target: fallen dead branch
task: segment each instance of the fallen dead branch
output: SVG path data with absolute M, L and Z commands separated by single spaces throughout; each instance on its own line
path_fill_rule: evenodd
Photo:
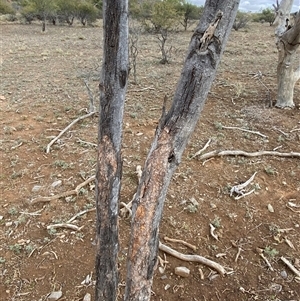
M 264 256 L 263 251 L 262 249 L 258 248 L 257 247 L 257 251 L 259 255 L 265 262 L 271 271 L 275 271 L 274 270 L 271 264 L 268 259 Z
M 191 158 L 192 159 L 197 156 L 204 152 L 208 147 L 211 141 L 211 139 L 209 139 L 203 148 L 196 152 Z
M 232 156 L 243 156 L 247 157 L 268 156 L 272 156 L 287 157 L 291 157 L 300 158 L 300 153 L 296 152 L 282 153 L 283 152 L 271 151 L 264 151 L 252 152 L 252 153 L 240 150 L 224 150 L 222 151 L 216 150 L 211 152 L 204 154 L 199 157 L 198 156 L 199 160 L 206 160 L 213 157 Z
M 48 231 L 49 229 L 60 228 L 66 228 L 77 231 L 81 230 L 83 227 L 84 226 L 79 227 L 75 225 L 67 223 L 58 223 L 60 224 L 56 224 L 48 225 L 47 227 Z
M 75 220 L 76 218 L 89 212 L 94 211 L 97 209 L 95 208 L 90 208 L 92 209 L 87 209 L 80 212 L 76 214 L 66 222 L 68 224 Z
M 229 129 L 238 130 L 254 134 L 258 135 L 264 138 L 268 138 L 269 137 L 257 131 L 254 131 L 241 128 L 237 127 L 225 126 L 222 125 L 222 130 L 223 128 L 225 129 Z
M 142 92 L 148 90 L 155 90 L 155 88 L 153 87 L 146 87 L 144 88 L 132 90 L 127 91 L 130 93 L 131 92 L 136 92 L 137 93 Z
M 48 197 L 39 197 L 31 201 L 31 204 L 35 204 L 41 202 L 48 202 L 61 198 L 73 195 L 79 195 L 80 191 L 81 188 L 85 186 L 89 183 L 95 180 L 95 175 L 92 176 L 80 184 L 73 190 L 68 191 L 64 192 L 63 193 Z
M 226 274 L 226 272 L 225 268 L 221 265 L 213 261 L 199 255 L 189 255 L 183 254 L 159 242 L 159 249 L 164 252 L 169 254 L 179 259 L 186 261 L 193 262 L 197 262 L 208 266 L 211 268 L 212 268 L 218 272 L 219 274 L 224 275 Z
M 95 114 L 96 112 L 94 111 L 79 117 L 72 122 L 53 139 L 51 141 L 47 146 L 46 151 L 46 153 L 49 153 L 50 151 L 51 146 L 67 131 L 75 124 L 81 120 L 82 120 L 91 116 Z
M 129 219 L 132 215 L 132 209 L 131 211 L 133 201 L 136 195 L 136 193 L 135 193 L 132 198 L 131 201 L 126 204 L 127 203 L 121 202 L 120 201 L 120 206 L 124 207 L 120 209 L 120 216 L 124 218 L 124 217 L 128 216 Z M 140 165 L 137 165 L 136 168 L 136 173 L 138 178 L 138 182 L 139 184 L 142 174 L 142 169 Z
M 246 192 L 245 193 L 245 188 L 253 181 L 255 176 L 257 172 L 255 172 L 247 181 L 241 184 L 233 186 L 230 191 L 230 195 L 231 197 L 234 193 L 238 195 L 235 198 L 235 200 L 237 200 L 254 192 L 256 190 L 254 189 L 250 190 L 252 191 Z
M 210 234 L 214 239 L 218 241 L 219 240 L 218 237 L 214 232 L 216 230 L 216 226 L 215 228 L 211 223 L 209 224 L 210 228 Z
M 81 144 L 89 145 L 95 147 L 99 146 L 95 143 L 93 143 L 86 141 L 82 140 L 79 138 L 77 138 L 76 142 L 80 143 Z
M 300 271 L 297 269 L 291 264 L 289 260 L 282 256 L 281 256 L 280 260 L 281 259 L 288 267 L 296 276 L 300 278 Z
M 164 239 L 165 241 L 169 242 L 173 242 L 180 243 L 188 247 L 194 251 L 198 250 L 197 249 L 197 247 L 196 246 L 182 240 L 169 238 L 170 237 L 165 236 Z
M 290 130 L 291 133 L 296 131 L 300 131 L 300 128 L 297 128 Z

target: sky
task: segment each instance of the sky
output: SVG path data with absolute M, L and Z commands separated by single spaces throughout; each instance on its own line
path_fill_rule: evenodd
M 249 12 L 257 12 L 263 9 L 272 7 L 272 4 L 276 4 L 276 0 L 240 0 L 239 10 Z M 294 0 L 294 4 L 292 10 L 292 12 L 298 11 L 300 8 L 300 0 Z M 206 0 L 188 0 L 188 2 L 198 5 L 204 5 L 205 1 Z

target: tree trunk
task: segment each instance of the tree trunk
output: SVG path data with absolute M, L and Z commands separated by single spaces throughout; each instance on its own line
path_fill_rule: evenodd
M 44 17 L 42 21 L 42 32 L 45 32 L 46 26 L 46 17 Z
M 133 216 L 131 228 L 131 236 L 127 264 L 127 280 L 124 301 L 146 301 L 150 299 L 153 274 L 157 258 L 158 246 L 158 233 L 165 199 L 171 178 L 180 161 L 189 138 L 195 127 L 215 76 L 217 68 L 235 18 L 240 0 L 211 0 L 206 2 L 203 14 L 191 41 L 186 59 L 170 110 L 162 115 L 149 153 L 145 163 L 142 176 L 133 205 Z M 222 17 L 218 10 L 224 13 Z
M 277 39 L 276 43 L 279 55 L 277 70 L 277 94 L 276 107 L 285 108 L 293 108 L 295 105 L 293 99 L 293 94 L 295 83 L 300 79 L 300 66 L 295 70 L 296 59 L 296 51 L 299 46 L 300 40 L 300 13 L 297 14 L 294 26 L 290 28 L 289 21 L 289 16 L 293 1 L 291 0 L 283 0 L 280 4 L 277 16 L 274 22 L 277 26 L 275 33 Z
M 117 297 L 118 285 L 118 271 L 117 266 L 118 244 L 118 223 L 119 199 L 122 167 L 121 160 L 122 125 L 129 64 L 128 63 L 128 0 L 108 0 L 103 2 L 104 8 L 103 18 L 104 30 L 104 47 L 102 73 L 101 80 L 99 85 L 100 91 L 100 112 L 98 138 L 98 151 L 96 181 L 96 205 L 97 209 L 96 238 L 97 243 L 96 250 L 96 278 L 95 301 L 115 301 Z

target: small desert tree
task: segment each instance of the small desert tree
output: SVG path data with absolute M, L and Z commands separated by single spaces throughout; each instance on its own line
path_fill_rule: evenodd
M 31 16 L 36 16 L 40 19 L 42 20 L 42 31 L 44 32 L 46 28 L 46 21 L 51 15 L 55 15 L 57 7 L 55 1 L 53 0 L 24 0 L 22 3 L 25 12 Z
M 295 84 L 300 78 L 300 68 L 299 61 L 296 60 L 296 52 L 300 44 L 300 13 L 299 11 L 295 18 L 295 24 L 291 27 L 289 23 L 291 7 L 292 9 L 293 0 L 282 0 L 279 6 L 274 24 L 276 27 L 275 33 L 276 37 L 276 44 L 279 55 L 277 69 L 277 94 L 276 107 L 285 108 L 293 108 L 295 105 L 293 99 L 293 93 Z
M 156 1 L 153 6 L 152 16 L 151 20 L 156 30 L 159 34 L 158 36 L 160 51 L 161 49 L 162 58 L 160 61 L 161 64 L 165 64 L 169 62 L 169 51 L 166 47 L 166 43 L 170 33 L 175 27 L 181 17 L 182 13 L 179 9 L 180 1 L 178 0 L 163 0 L 161 1 Z
M 72 25 L 77 13 L 78 0 L 56 0 L 57 6 L 57 13 L 60 20 L 61 21 L 67 22 L 67 24 L 71 26 Z
M 240 11 L 238 11 L 237 15 L 234 22 L 233 27 L 234 30 L 238 31 L 238 30 L 246 27 L 248 23 L 250 18 L 249 18 L 248 14 Z
M 9 14 L 14 15 L 15 13 L 15 11 L 12 6 L 11 3 L 10 3 L 5 0 L 0 0 L 0 14 Z
M 181 2 L 179 6 L 179 10 L 181 13 L 182 17 L 180 21 L 180 23 L 183 25 L 185 32 L 192 21 L 199 20 L 202 12 L 203 11 L 203 7 L 200 7 L 196 5 L 189 3 L 184 0 L 182 4 Z
M 95 21 L 96 20 L 98 11 L 96 7 L 90 2 L 85 0 L 80 0 L 77 6 L 77 16 L 83 26 L 84 26 L 89 22 L 91 23 Z

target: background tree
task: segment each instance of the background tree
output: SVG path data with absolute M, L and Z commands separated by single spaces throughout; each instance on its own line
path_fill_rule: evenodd
M 200 18 L 201 14 L 203 10 L 203 8 L 185 1 L 185 0 L 179 5 L 179 11 L 181 11 L 182 15 L 180 22 L 183 26 L 185 31 L 186 31 L 188 27 L 193 21 L 201 19 Z
M 15 11 L 11 4 L 12 3 L 10 3 L 5 0 L 0 0 L 0 14 L 9 14 L 14 15 L 15 13 Z
M 134 75 L 133 76 L 133 83 L 137 85 L 137 59 L 139 51 L 138 46 L 139 36 L 140 38 L 141 32 L 141 27 L 138 21 L 130 17 L 129 22 L 129 41 L 130 61 L 130 66 L 131 70 L 130 74 Z
M 78 5 L 77 8 L 77 16 L 83 26 L 85 26 L 88 22 L 91 23 L 95 21 L 97 17 L 98 12 L 96 7 L 90 2 L 89 1 L 81 0 Z
M 300 44 L 300 11 L 296 14 L 294 27 L 289 24 L 291 7 L 292 9 L 293 0 L 282 0 L 279 6 L 274 24 L 276 26 L 275 34 L 277 39 L 276 44 L 279 56 L 277 68 L 277 94 L 276 107 L 285 108 L 289 107 L 292 108 L 295 106 L 293 99 L 293 95 L 295 84 L 300 78 L 300 67 L 299 62 L 296 58 L 296 52 Z
M 273 23 L 275 19 L 275 14 L 274 9 L 270 8 L 265 8 L 267 9 L 264 9 L 260 12 L 253 15 L 253 21 L 256 22 L 262 22 L 260 23 L 268 22 L 270 25 L 270 27 Z
M 151 21 L 154 27 L 156 32 L 160 34 L 158 36 L 160 51 L 161 49 L 162 58 L 159 63 L 165 64 L 169 62 L 169 51 L 166 47 L 166 43 L 168 39 L 170 32 L 176 28 L 182 15 L 182 11 L 179 9 L 180 1 L 178 0 L 161 0 L 163 1 L 158 1 L 154 3 L 151 17 Z
M 240 29 L 245 28 L 247 26 L 250 19 L 249 15 L 246 13 L 239 11 L 238 11 L 233 25 L 233 29 L 237 31 Z
M 38 17 L 41 21 L 42 19 L 42 31 L 44 32 L 46 28 L 46 20 L 51 16 L 56 14 L 56 10 L 57 8 L 56 4 L 54 0 L 24 0 L 22 3 L 23 8 L 22 12 L 26 19 L 26 16 L 32 16 Z
M 77 9 L 79 1 L 77 0 L 56 0 L 57 8 L 57 13 L 60 21 L 65 22 L 69 25 L 72 25 L 75 18 L 77 14 Z

